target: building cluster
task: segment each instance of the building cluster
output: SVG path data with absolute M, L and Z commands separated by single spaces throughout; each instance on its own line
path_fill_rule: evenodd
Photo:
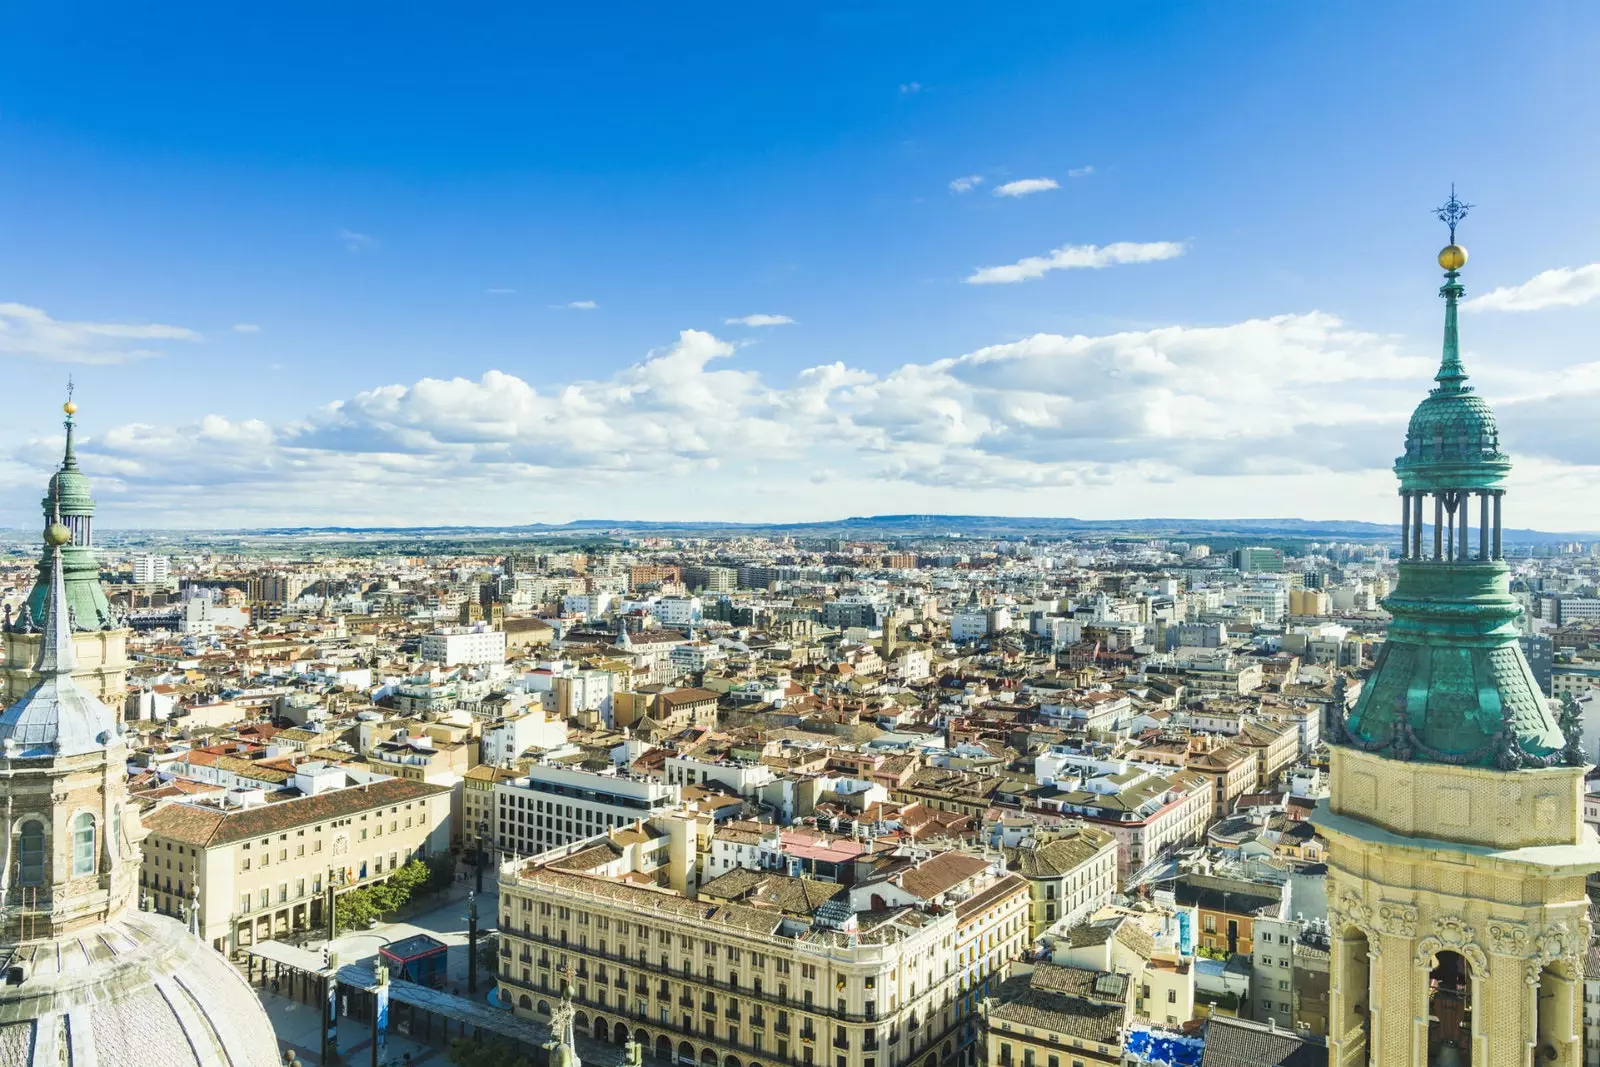
M 983 1062 L 1021 1067 L 1157 1062 L 1186 1048 L 1214 1063 L 1340 1062 L 1499 1062 L 1501 1033 L 1531 1034 L 1543 1063 L 1600 1060 L 1599 973 L 1591 962 L 1585 877 L 1595 868 L 1600 789 L 1577 811 L 1600 722 L 1600 557 L 1582 544 L 1539 553 L 1502 543 L 1499 452 L 1485 409 L 1462 402 L 1451 296 L 1446 362 L 1406 441 L 1400 543 L 1232 542 L 1110 537 L 836 539 L 608 537 L 463 554 L 373 555 L 351 548 L 96 551 L 91 493 L 69 447 L 44 503 L 55 547 L 6 568 L 3 692 L 14 702 L 64 661 L 49 643 L 70 631 L 72 684 L 119 712 L 141 851 L 135 893 L 225 953 L 325 925 L 328 890 L 379 882 L 415 858 L 453 855 L 498 877 L 497 1004 L 521 1016 L 701 1067 L 926 1067 Z M 1489 1026 L 1492 987 L 1539 992 L 1505 1030 Z M 22 837 L 16 886 L 32 885 L 32 838 Z

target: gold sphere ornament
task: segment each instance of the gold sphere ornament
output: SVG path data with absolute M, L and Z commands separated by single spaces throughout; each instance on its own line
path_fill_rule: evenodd
M 1458 244 L 1452 243 L 1444 248 L 1438 255 L 1438 264 L 1447 271 L 1458 271 L 1464 266 L 1468 258 L 1467 250 Z
M 63 404 L 63 410 L 68 416 L 75 414 L 78 408 L 74 401 L 68 401 Z
M 45 543 L 51 547 L 60 547 L 66 545 L 71 539 L 71 530 L 65 525 L 58 522 L 53 522 L 46 527 L 44 534 Z

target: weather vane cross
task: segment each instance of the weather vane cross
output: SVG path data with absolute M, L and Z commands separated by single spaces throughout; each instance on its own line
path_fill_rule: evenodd
M 1455 244 L 1455 233 L 1459 222 L 1465 218 L 1470 210 L 1474 205 L 1460 201 L 1457 197 L 1453 183 L 1449 200 L 1442 206 L 1434 210 L 1437 218 L 1448 226 L 1450 243 Z

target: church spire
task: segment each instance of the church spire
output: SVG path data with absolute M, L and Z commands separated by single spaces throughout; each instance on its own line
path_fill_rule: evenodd
M 1459 283 L 1460 269 L 1467 260 L 1467 251 L 1455 242 L 1456 227 L 1473 205 L 1461 202 L 1456 196 L 1453 184 L 1450 199 L 1434 212 L 1449 228 L 1450 244 L 1439 253 L 1438 262 L 1445 271 L 1446 284 L 1438 291 L 1446 301 L 1442 362 L 1434 380 L 1439 383 L 1436 392 L 1455 393 L 1468 391 L 1463 384 L 1467 376 L 1460 358 L 1457 314 L 1459 300 L 1464 294 L 1464 287 Z
M 77 666 L 73 644 L 71 612 L 66 592 L 61 549 L 71 540 L 71 532 L 60 522 L 58 514 L 46 529 L 44 537 L 47 552 L 50 556 L 50 577 L 45 600 L 43 630 L 35 670 L 42 676 L 70 677 Z

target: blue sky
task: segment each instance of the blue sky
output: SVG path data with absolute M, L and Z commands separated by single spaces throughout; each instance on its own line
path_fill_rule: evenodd
M 85 459 L 109 526 L 196 527 L 311 522 L 517 522 L 585 517 L 791 520 L 899 510 L 1117 517 L 1126 515 L 1394 517 L 1391 460 L 1437 355 L 1440 226 L 1427 214 L 1455 181 L 1477 208 L 1463 228 L 1470 295 L 1503 291 L 1463 317 L 1469 369 L 1499 412 L 1518 467 L 1514 518 L 1549 529 L 1600 529 L 1600 475 L 1587 429 L 1600 409 L 1600 207 L 1596 207 L 1600 10 L 1589 4 L 1056 4 L 980 5 L 505 5 L 282 4 L 246 9 L 168 2 L 153 11 L 66 2 L 12 11 L 0 50 L 0 356 L 11 368 L 0 520 L 29 523 L 60 435 L 58 406 L 65 375 L 77 378 Z

